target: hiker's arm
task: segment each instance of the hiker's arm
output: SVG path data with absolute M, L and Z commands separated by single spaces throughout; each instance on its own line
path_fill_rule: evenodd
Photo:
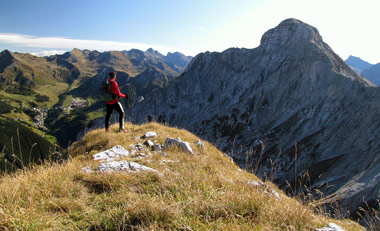
M 111 92 L 120 98 L 126 97 L 126 95 L 122 94 L 119 89 L 118 85 L 114 80 L 113 83 L 114 83 L 112 87 L 114 87 L 113 91 L 111 91 Z

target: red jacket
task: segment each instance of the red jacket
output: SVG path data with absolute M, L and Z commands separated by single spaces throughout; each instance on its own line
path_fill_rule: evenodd
M 122 94 L 119 89 L 117 82 L 116 83 L 115 79 L 110 79 L 108 80 L 110 84 L 110 92 L 112 95 L 116 95 L 117 97 L 114 99 L 110 101 L 106 102 L 106 104 L 113 104 L 117 102 L 118 102 L 118 98 L 122 97 L 121 98 L 126 97 L 126 95 Z

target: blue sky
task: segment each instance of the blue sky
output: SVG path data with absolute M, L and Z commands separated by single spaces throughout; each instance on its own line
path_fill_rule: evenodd
M 296 18 L 317 28 L 324 39 L 338 55 L 345 59 L 350 55 L 358 56 L 367 61 L 374 63 L 380 62 L 380 35 L 378 31 L 380 19 L 378 12 L 380 4 L 375 0 L 364 0 L 358 1 L 348 0 L 228 0 L 92 0 L 2 0 L 0 11 L 0 50 L 8 49 L 15 52 L 25 52 L 39 54 L 68 51 L 74 48 L 104 51 L 109 50 L 128 50 L 134 48 L 145 50 L 151 47 L 164 54 L 168 52 L 179 51 L 187 55 L 195 55 L 200 52 L 211 51 L 222 51 L 231 47 L 253 48 L 258 46 L 263 33 L 279 24 L 283 20 L 287 18 Z

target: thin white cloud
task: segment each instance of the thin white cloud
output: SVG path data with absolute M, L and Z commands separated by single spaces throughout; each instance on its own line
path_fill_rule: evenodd
M 23 47 L 45 48 L 56 49 L 66 49 L 70 50 L 74 48 L 83 49 L 103 51 L 116 50 L 128 50 L 133 49 L 146 50 L 152 48 L 164 54 L 168 52 L 180 51 L 173 48 L 163 46 L 148 44 L 123 42 L 113 41 L 91 40 L 75 39 L 60 37 L 41 37 L 26 35 L 18 34 L 0 33 L 0 43 L 12 44 Z
M 66 50 L 46 50 L 44 51 L 29 53 L 35 56 L 41 56 L 39 57 L 48 56 L 59 54 L 62 54 L 68 51 Z

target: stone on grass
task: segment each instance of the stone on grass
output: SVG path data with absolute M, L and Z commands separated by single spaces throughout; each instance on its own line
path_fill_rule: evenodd
M 143 150 L 143 145 L 140 143 L 135 143 L 137 144 L 133 144 L 129 145 L 129 148 L 135 151 L 139 151 Z
M 204 145 L 200 140 L 197 140 L 193 143 L 197 145 L 197 147 L 199 147 L 203 150 L 205 150 L 205 146 Z
M 116 172 L 128 171 L 129 172 L 141 172 L 145 171 L 152 172 L 160 174 L 157 170 L 139 164 L 135 162 L 122 160 L 124 161 L 113 161 L 105 163 L 100 164 L 98 168 L 97 168 L 99 172 L 103 173 Z
M 333 223 L 327 223 L 329 224 L 325 227 L 317 229 L 312 230 L 314 231 L 345 231 L 342 228 L 337 225 Z
M 265 184 L 258 181 L 253 180 L 249 179 L 247 183 L 250 185 L 257 187 L 264 186 Z
M 280 197 L 278 193 L 272 188 L 266 184 L 258 181 L 252 180 L 248 180 L 248 182 L 247 183 L 252 186 L 263 189 L 263 193 L 268 195 L 273 196 L 277 199 L 280 199 Z
M 176 162 L 180 162 L 177 160 L 161 160 L 160 163 L 161 164 L 171 163 Z
M 145 145 L 149 147 L 153 147 L 154 143 L 150 140 L 148 140 L 144 142 L 144 146 Z
M 156 132 L 148 131 L 150 132 L 146 132 L 143 137 L 144 139 L 149 138 L 157 137 L 157 133 Z
M 194 155 L 194 154 L 190 145 L 188 142 L 183 142 L 177 139 L 178 140 L 171 138 L 166 138 L 164 146 L 164 149 L 166 149 L 172 146 L 176 146 L 185 151 L 189 153 L 190 154 Z
M 233 158 L 228 155 L 227 153 L 223 153 L 223 155 L 229 159 L 233 164 L 234 162 Z
M 91 171 L 90 167 L 86 166 L 88 167 L 85 167 L 81 168 L 81 172 L 88 173 L 92 173 L 92 169 Z
M 121 157 L 129 156 L 130 155 L 129 151 L 125 149 L 121 146 L 119 145 L 117 145 L 107 150 L 93 155 L 94 160 L 100 160 L 111 161 Z
M 159 144 L 154 144 L 153 147 L 153 151 L 161 151 L 161 145 Z

